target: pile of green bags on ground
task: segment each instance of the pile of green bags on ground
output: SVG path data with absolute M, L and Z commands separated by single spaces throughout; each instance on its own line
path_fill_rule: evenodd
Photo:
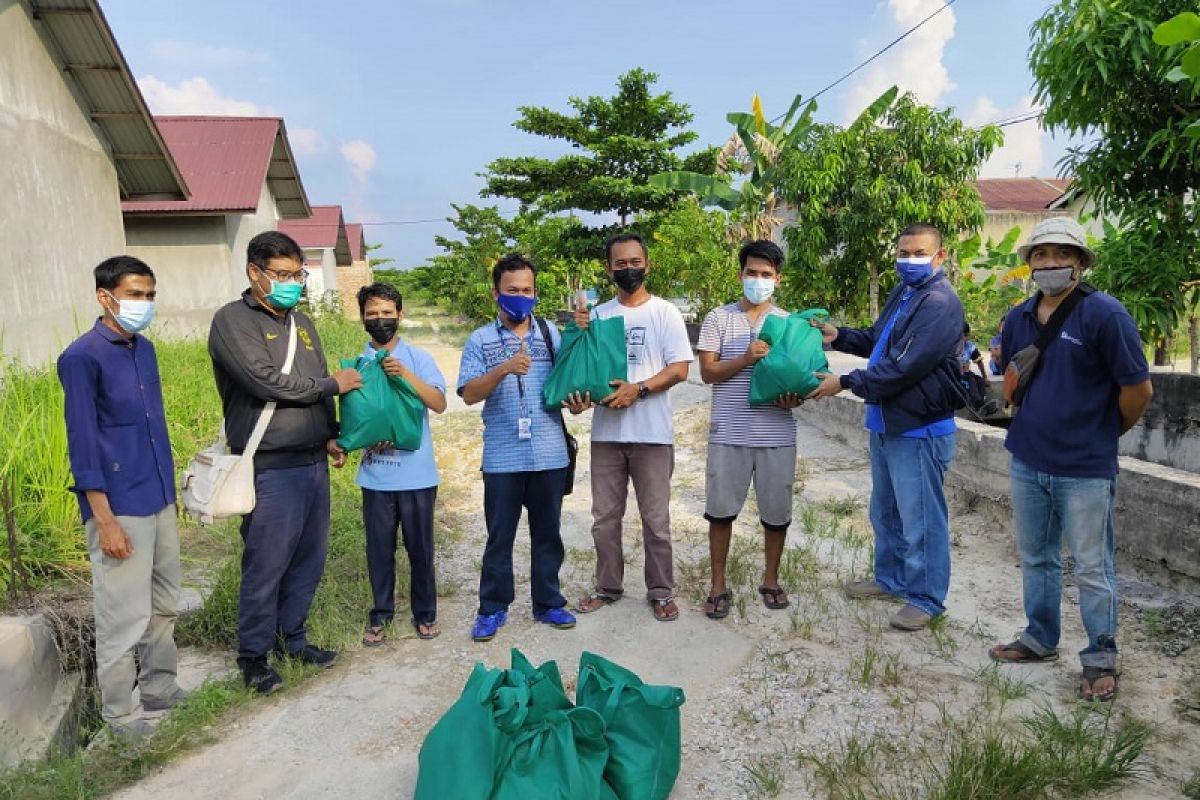
M 770 352 L 755 364 L 752 371 L 749 399 L 751 405 L 771 405 L 784 394 L 796 394 L 802 398 L 817 388 L 821 381 L 814 376 L 814 372 L 828 372 L 829 366 L 823 347 L 821 330 L 812 326 L 811 320 L 828 318 L 829 314 L 825 309 L 814 308 L 791 314 L 786 317 L 770 315 L 765 318 L 758 338 L 770 345 Z
M 569 395 L 590 393 L 592 402 L 598 402 L 614 391 L 609 382 L 618 379 L 624 381 L 628 380 L 628 369 L 624 319 L 620 315 L 604 319 L 590 319 L 587 329 L 579 329 L 572 319 L 562 333 L 560 347 L 553 367 L 543 386 L 543 402 L 547 409 L 559 409 Z
M 635 674 L 593 653 L 585 652 L 581 658 L 575 705 L 566 695 L 556 663 L 552 661 L 535 668 L 517 649 L 512 650 L 512 669 L 488 668 L 477 662 L 460 697 L 434 726 L 421 746 L 415 800 L 664 800 L 671 792 L 680 768 L 681 739 L 680 708 L 685 699 L 681 688 L 645 685 Z
M 341 368 L 356 368 L 362 375 L 362 387 L 343 395 L 339 401 L 339 446 L 348 451 L 368 448 L 385 441 L 402 450 L 415 450 L 420 447 L 424 422 L 425 406 L 412 385 L 402 377 L 386 375 L 381 362 L 390 354 L 385 350 L 379 350 L 373 358 L 361 357 L 340 361 Z

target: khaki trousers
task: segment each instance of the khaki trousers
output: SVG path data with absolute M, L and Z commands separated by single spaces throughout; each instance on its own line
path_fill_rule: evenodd
M 658 444 L 593 442 L 591 449 L 591 477 L 593 525 L 592 532 L 597 554 L 595 588 L 602 593 L 618 596 L 623 593 L 624 559 L 622 541 L 622 521 L 626 508 L 629 484 L 632 480 L 641 519 L 645 561 L 644 573 L 648 600 L 672 597 L 674 587 L 669 505 L 670 499 L 670 483 L 674 468 L 673 445 Z
M 93 517 L 86 524 L 88 547 L 92 568 L 96 641 L 97 680 L 101 694 L 103 718 L 110 724 L 125 724 L 139 717 L 131 696 L 136 678 L 142 698 L 166 698 L 177 690 L 177 650 L 173 635 L 180 593 L 181 575 L 176 509 L 172 503 L 155 515 L 142 517 L 120 516 L 115 517 L 131 540 L 133 553 L 124 560 L 110 558 L 101 552 L 97 526 Z

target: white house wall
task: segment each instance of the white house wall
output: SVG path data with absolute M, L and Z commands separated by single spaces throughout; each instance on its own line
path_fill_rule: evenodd
M 124 252 L 118 179 L 110 157 L 64 81 L 61 70 L 47 52 L 24 5 L 14 0 L 0 0 L 0 113 L 0 220 L 0 237 L 6 256 L 0 264 L 0 337 L 4 353 L 38 364 L 53 356 L 98 315 L 92 270 L 104 258 Z
M 279 216 L 275 199 L 264 180 L 260 193 L 257 209 L 254 213 L 233 215 L 226 217 L 227 231 L 227 240 L 230 244 L 230 263 L 232 271 L 231 280 L 235 286 L 242 286 L 246 281 L 247 248 L 250 240 L 259 233 L 277 229 Z

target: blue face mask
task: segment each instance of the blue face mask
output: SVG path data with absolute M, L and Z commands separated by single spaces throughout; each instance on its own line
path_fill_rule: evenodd
M 776 284 L 774 280 L 770 278 L 762 278 L 750 277 L 742 279 L 744 297 L 753 305 L 762 304 L 771 298 L 776 288 Z
M 502 294 L 497 297 L 497 304 L 504 314 L 517 324 L 524 321 L 531 313 L 537 302 L 536 296 Z
M 118 312 L 113 315 L 118 324 L 126 333 L 133 334 L 141 331 L 148 327 L 155 317 L 155 301 L 125 299 L 119 300 L 109 292 L 109 296 L 118 303 Z
M 933 274 L 932 256 L 919 257 L 899 258 L 896 262 L 896 268 L 903 283 L 908 286 L 916 286 L 928 278 Z
M 304 283 L 282 283 L 272 279 L 270 293 L 266 295 L 266 299 L 274 308 L 284 310 L 293 308 L 299 301 L 304 289 Z

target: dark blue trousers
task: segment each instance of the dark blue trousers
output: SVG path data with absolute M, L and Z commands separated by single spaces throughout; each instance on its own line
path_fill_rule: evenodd
M 420 623 L 432 622 L 437 619 L 433 531 L 437 486 L 417 490 L 385 491 L 362 489 L 367 563 L 374 604 L 369 616 L 369 625 L 383 625 L 393 620 L 395 609 L 394 597 L 397 537 L 397 528 L 401 528 L 403 541 L 410 565 L 410 607 L 413 620 Z
M 288 652 L 298 652 L 307 645 L 305 626 L 307 616 L 324 568 L 328 546 L 330 510 L 330 488 L 327 462 L 323 460 L 312 465 L 255 471 L 256 504 L 254 511 L 244 517 L 240 529 L 244 544 L 238 620 L 238 657 L 247 659 L 266 655 L 279 641 Z
M 513 547 L 522 509 L 527 510 L 531 541 L 531 594 L 534 613 L 565 606 L 566 602 L 559 589 L 559 572 L 565 554 L 560 532 L 561 508 L 566 479 L 566 468 L 551 470 L 504 473 L 484 473 L 484 510 L 488 536 L 484 554 L 480 582 L 479 614 L 490 614 L 507 609 L 514 599 Z

